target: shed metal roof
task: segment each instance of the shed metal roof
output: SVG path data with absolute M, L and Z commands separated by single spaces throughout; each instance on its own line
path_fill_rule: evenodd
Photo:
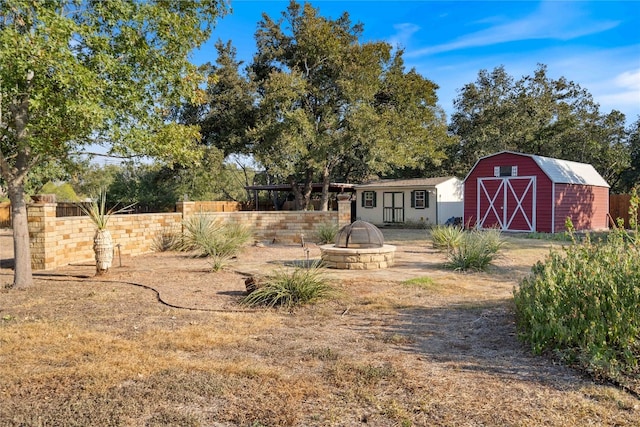
M 591 164 L 577 162 L 529 154 L 507 151 L 497 153 L 486 156 L 479 159 L 469 173 L 470 174 L 478 163 L 484 159 L 507 153 L 532 158 L 553 183 L 589 185 L 603 187 L 611 187 L 595 169 Z
M 386 179 L 374 181 L 362 184 L 356 185 L 356 189 L 376 188 L 385 187 L 434 187 L 456 177 L 447 177 L 424 178 L 404 179 Z

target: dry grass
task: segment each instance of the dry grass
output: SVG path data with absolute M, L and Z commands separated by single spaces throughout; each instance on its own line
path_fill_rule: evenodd
M 549 249 L 545 242 L 510 239 L 510 248 L 489 272 L 478 274 L 453 273 L 441 267 L 445 260 L 423 240 L 407 240 L 411 230 L 397 230 L 387 239 L 399 245 L 398 266 L 383 272 L 331 272 L 332 281 L 341 289 L 341 298 L 290 312 L 283 310 L 242 311 L 243 276 L 233 272 L 209 273 L 205 262 L 167 253 L 136 258 L 113 270 L 108 282 L 68 277 L 40 277 L 32 289 L 0 291 L 0 426 L 355 426 L 365 424 L 375 426 L 505 426 L 638 425 L 640 402 L 633 395 L 609 385 L 595 383 L 580 373 L 546 358 L 534 357 L 516 340 L 510 291 L 534 260 L 543 257 Z M 235 269 L 245 272 L 262 272 L 303 255 L 299 248 L 291 247 L 248 248 L 236 261 Z M 156 288 L 168 303 L 198 310 L 173 308 L 159 303 L 153 291 L 123 282 L 133 282 Z M 92 266 L 75 266 L 54 273 L 77 276 L 92 270 Z M 0 284 L 10 281 L 10 272 L 2 269 Z M 410 278 L 424 278 L 416 284 L 404 283 Z

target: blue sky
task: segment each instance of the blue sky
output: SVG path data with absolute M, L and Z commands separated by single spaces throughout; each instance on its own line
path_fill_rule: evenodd
M 533 73 L 539 63 L 546 64 L 550 78 L 564 77 L 579 84 L 590 92 L 604 114 L 614 109 L 624 112 L 629 124 L 640 116 L 640 1 L 421 1 L 417 0 L 391 1 L 360 0 L 353 1 L 312 0 L 311 4 L 320 10 L 321 15 L 334 19 L 347 11 L 353 23 L 360 22 L 364 25 L 363 41 L 382 40 L 405 49 L 404 57 L 407 68 L 414 68 L 425 77 L 439 85 L 439 103 L 449 118 L 453 109 L 453 99 L 465 84 L 475 81 L 479 70 L 490 70 L 501 65 L 516 79 Z M 193 59 L 197 64 L 215 60 L 214 40 L 232 40 L 238 52 L 238 59 L 250 62 L 255 50 L 254 34 L 263 12 L 277 20 L 289 1 L 271 0 L 231 0 L 232 13 L 219 20 L 210 41 L 194 55 Z

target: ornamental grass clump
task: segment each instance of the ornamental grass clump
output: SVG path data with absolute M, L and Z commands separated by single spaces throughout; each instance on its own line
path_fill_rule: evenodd
M 459 246 L 463 239 L 464 231 L 461 227 L 442 225 L 434 225 L 430 231 L 433 247 L 437 249 L 443 249 L 450 250 Z
M 180 250 L 190 252 L 194 252 L 195 256 L 208 258 L 213 271 L 218 271 L 225 267 L 230 259 L 237 255 L 242 247 L 251 239 L 252 234 L 250 229 L 240 224 L 224 224 L 217 222 L 210 216 L 202 214 L 198 214 L 193 216 L 184 222 L 184 232 L 180 246 Z
M 447 266 L 456 270 L 465 271 L 470 270 L 483 271 L 499 256 L 499 252 L 505 243 L 502 237 L 500 230 L 493 229 L 487 230 L 475 230 L 463 232 L 460 242 L 455 246 L 449 248 L 447 256 L 448 259 Z
M 338 231 L 339 231 L 337 223 L 324 222 L 324 223 L 319 224 L 316 234 L 317 239 L 320 244 L 327 244 L 332 243 L 335 241 Z
M 638 378 L 640 374 L 640 252 L 636 222 L 630 232 L 621 229 L 613 230 L 605 241 L 594 242 L 588 235 L 583 241 L 573 240 L 572 244 L 560 250 L 552 250 L 544 262 L 538 262 L 532 269 L 531 275 L 522 280 L 519 287 L 514 292 L 519 337 L 530 344 L 535 353 L 551 352 L 572 363 L 581 367 L 596 377 L 608 379 L 624 383 L 626 378 Z
M 296 268 L 291 271 L 280 270 L 271 277 L 260 287 L 245 297 L 241 303 L 251 307 L 255 306 L 280 307 L 287 309 L 291 309 L 303 305 L 315 302 L 329 297 L 333 295 L 335 291 L 325 278 L 323 269 L 319 263 L 315 263 L 309 268 Z

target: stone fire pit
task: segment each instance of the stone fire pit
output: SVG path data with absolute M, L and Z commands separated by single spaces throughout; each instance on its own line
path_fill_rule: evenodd
M 395 246 L 384 244 L 384 238 L 380 230 L 375 225 L 359 220 L 342 228 L 338 234 L 334 245 L 324 245 L 320 247 L 323 265 L 329 268 L 359 270 L 380 269 L 392 266 L 394 262 Z

